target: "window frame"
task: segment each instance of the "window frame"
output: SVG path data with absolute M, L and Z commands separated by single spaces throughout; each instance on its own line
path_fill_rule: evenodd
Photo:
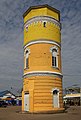
M 26 28 L 26 32 L 28 32 L 28 25 L 24 28 Z
M 29 59 L 30 49 L 26 48 L 24 52 L 24 57 L 25 61 L 24 62 L 24 69 L 28 69 L 29 67 Z
M 45 29 L 47 22 L 47 21 L 43 21 L 43 26 Z
M 58 48 L 55 46 L 50 49 L 50 50 L 52 54 L 52 67 L 54 68 L 58 68 L 58 61 L 59 63 L 58 58 Z M 55 50 L 54 51 L 54 49 L 55 49 Z

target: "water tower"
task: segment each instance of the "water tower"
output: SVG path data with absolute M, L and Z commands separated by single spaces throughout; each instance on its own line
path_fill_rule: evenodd
M 50 7 L 52 6 L 45 5 L 41 5 L 43 6 L 33 6 L 28 9 L 24 14 L 23 16 L 24 20 L 24 69 L 23 82 L 22 101 L 22 111 L 27 111 L 35 113 L 36 112 L 56 112 L 65 110 L 63 109 L 62 90 L 62 81 L 61 62 L 61 31 L 60 16 L 60 12 L 54 8 Z

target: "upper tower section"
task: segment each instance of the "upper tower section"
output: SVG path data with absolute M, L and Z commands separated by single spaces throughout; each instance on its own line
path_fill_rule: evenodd
M 55 9 L 55 8 L 52 7 L 47 5 L 43 5 L 39 6 L 31 6 L 23 15 L 24 19 L 24 23 L 28 20 L 36 16 L 49 16 L 54 18 L 59 21 L 60 21 L 60 11 Z
M 24 46 L 32 41 L 41 40 L 49 40 L 54 41 L 60 44 L 60 31 L 61 27 L 60 22 L 60 11 L 56 10 L 56 9 L 51 7 L 51 6 L 46 5 L 42 5 L 40 6 L 33 6 L 28 9 L 24 14 L 23 16 L 24 18 Z

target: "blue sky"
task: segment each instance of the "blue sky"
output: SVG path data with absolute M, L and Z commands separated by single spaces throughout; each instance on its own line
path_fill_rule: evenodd
M 62 30 L 61 29 L 62 36 L 62 69 L 64 77 L 63 78 L 63 87 L 67 87 L 76 84 L 81 87 L 81 0 L 0 0 L 0 91 L 8 89 L 9 91 L 12 86 L 15 91 L 21 88 L 22 88 L 22 84 L 23 66 L 23 18 L 22 16 L 25 11 L 31 6 L 38 5 L 47 4 L 61 11 L 61 16 Z

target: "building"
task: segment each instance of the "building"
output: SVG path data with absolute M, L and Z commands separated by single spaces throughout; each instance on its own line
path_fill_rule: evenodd
M 3 100 L 9 100 L 17 98 L 16 97 L 14 94 L 7 90 L 3 91 L 1 91 L 0 94 L 0 99 Z
M 70 105 L 71 106 L 75 105 L 80 106 L 81 104 L 81 88 L 79 87 L 68 87 L 70 88 L 65 88 L 65 95 L 63 96 L 63 100 L 65 103 L 65 105 Z
M 23 78 L 24 78 L 23 82 L 22 101 L 22 111 L 27 111 L 35 113 L 36 112 L 55 112 L 62 111 L 64 110 L 63 106 L 62 93 L 62 80 L 61 61 L 61 31 L 60 16 L 60 12 L 54 8 L 50 7 L 52 6 L 45 5 L 41 5 L 43 6 L 35 6 L 31 7 L 25 12 L 23 16 L 24 20 L 24 73 Z

